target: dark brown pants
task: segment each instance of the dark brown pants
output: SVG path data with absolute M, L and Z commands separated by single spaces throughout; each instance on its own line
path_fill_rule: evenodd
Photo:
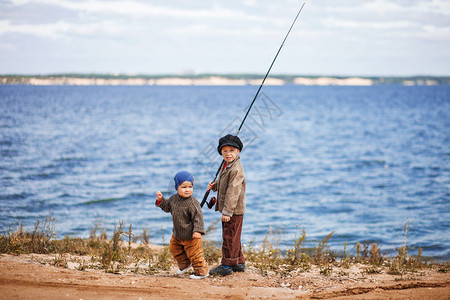
M 203 256 L 202 243 L 202 238 L 198 239 L 186 240 L 177 239 L 172 236 L 169 247 L 172 254 L 177 262 L 179 269 L 182 270 L 192 264 L 195 274 L 203 276 L 209 274 L 209 269 Z
M 245 259 L 243 254 L 241 250 L 241 236 L 243 221 L 243 215 L 235 215 L 231 217 L 230 222 L 222 222 L 222 232 L 223 236 L 222 249 L 222 264 L 232 266 L 236 265 L 240 263 L 245 263 Z

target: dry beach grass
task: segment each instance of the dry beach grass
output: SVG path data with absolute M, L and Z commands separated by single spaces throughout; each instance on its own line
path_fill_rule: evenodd
M 421 253 L 411 257 L 406 250 L 406 234 L 409 227 L 405 226 L 405 244 L 398 248 L 398 253 L 392 257 L 384 257 L 376 244 L 356 245 L 356 256 L 345 249 L 339 252 L 329 250 L 328 241 L 333 237 L 331 232 L 313 247 L 307 248 L 303 246 L 306 236 L 305 231 L 294 241 L 291 249 L 283 251 L 277 247 L 277 232 L 270 232 L 261 245 L 246 244 L 247 272 L 235 273 L 226 277 L 210 277 L 200 281 L 187 279 L 190 274 L 176 275 L 176 266 L 163 239 L 163 246 L 149 245 L 146 231 L 136 236 L 131 225 L 127 226 L 122 221 L 116 226 L 111 237 L 107 237 L 105 231 L 99 225 L 92 230 L 89 238 L 83 239 L 68 236 L 59 240 L 55 238 L 54 219 L 49 217 L 38 223 L 32 232 L 26 232 L 20 225 L 6 230 L 0 237 L 0 271 L 1 299 L 49 299 L 53 298 L 78 299 L 185 299 L 194 298 L 217 299 L 257 299 L 272 298 L 295 299 L 450 299 L 449 262 L 436 263 L 421 257 Z M 220 247 L 215 243 L 204 238 L 204 250 L 209 266 L 216 266 L 220 257 Z M 215 223 L 208 230 L 214 230 Z

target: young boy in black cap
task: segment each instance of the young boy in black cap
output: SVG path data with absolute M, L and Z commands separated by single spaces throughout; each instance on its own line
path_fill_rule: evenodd
M 171 212 L 173 223 L 173 234 L 171 238 L 169 247 L 172 254 L 177 262 L 179 269 L 176 274 L 183 274 L 192 266 L 195 273 L 189 277 L 192 279 L 202 279 L 209 275 L 208 273 L 209 269 L 203 256 L 202 241 L 202 237 L 205 233 L 204 229 L 203 216 L 199 202 L 192 196 L 193 192 L 193 177 L 188 171 L 181 171 L 176 174 L 174 178 L 177 194 L 172 195 L 169 199 L 165 199 L 159 190 L 156 194 L 157 197 L 155 205 L 167 213 Z
M 210 275 L 219 275 L 223 276 L 232 274 L 234 272 L 241 272 L 245 271 L 245 259 L 241 249 L 241 236 L 243 220 L 243 216 L 245 212 L 245 192 L 246 184 L 244 171 L 240 159 L 239 154 L 243 147 L 243 145 L 239 137 L 229 134 L 219 139 L 218 151 L 222 156 L 224 160 L 224 164 L 219 176 L 215 182 L 210 182 L 208 186 L 209 190 L 217 191 L 217 202 L 215 210 L 222 213 L 222 233 L 223 237 L 222 248 L 222 260 L 220 265 L 210 271 Z

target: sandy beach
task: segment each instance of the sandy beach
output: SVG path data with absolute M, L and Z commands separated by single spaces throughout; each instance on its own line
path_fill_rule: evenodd
M 319 268 L 313 268 L 306 272 L 292 272 L 286 277 L 268 273 L 265 277 L 250 265 L 245 273 L 235 273 L 226 277 L 211 277 L 201 280 L 189 280 L 189 274 L 176 275 L 176 266 L 168 272 L 163 272 L 152 275 L 141 275 L 126 270 L 117 274 L 106 273 L 102 270 L 94 269 L 78 270 L 74 264 L 56 268 L 53 263 L 58 255 L 27 254 L 18 256 L 8 255 L 0 255 L 0 282 L 1 290 L 0 299 L 145 299 L 450 299 L 450 276 L 437 270 L 424 269 L 407 275 L 389 275 L 383 270 L 375 274 L 368 274 L 367 265 L 355 264 L 347 268 L 333 268 L 333 273 L 327 276 L 320 274 Z

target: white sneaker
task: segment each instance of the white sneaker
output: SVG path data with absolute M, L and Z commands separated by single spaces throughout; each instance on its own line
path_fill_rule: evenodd
M 180 275 L 181 275 L 187 272 L 188 270 L 192 265 L 192 264 L 190 265 L 184 269 L 182 271 L 181 269 L 177 270 L 177 274 Z
M 209 274 L 203 275 L 204 276 L 200 275 L 196 275 L 192 274 L 194 275 L 190 275 L 190 279 L 203 279 L 209 276 Z

